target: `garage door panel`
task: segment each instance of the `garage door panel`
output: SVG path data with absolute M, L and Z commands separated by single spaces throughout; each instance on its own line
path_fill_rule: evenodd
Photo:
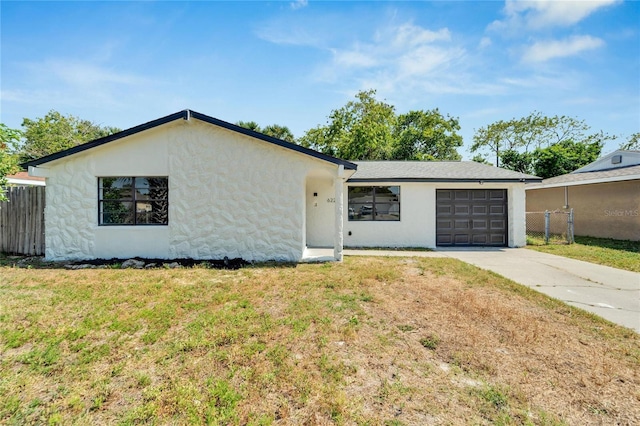
M 457 230 L 465 229 L 469 229 L 470 225 L 469 221 L 467 220 L 455 220 L 454 223 L 454 229 Z
M 437 207 L 437 214 L 439 215 L 448 216 L 452 214 L 453 210 L 453 206 L 451 205 L 442 205 L 438 204 Z
M 481 231 L 486 230 L 489 228 L 487 220 L 475 220 L 475 218 L 472 222 L 472 229 L 475 231 Z
M 493 230 L 505 230 L 506 228 L 506 224 L 504 220 L 491 220 L 490 223 L 490 229 Z
M 437 220 L 437 229 L 443 231 L 448 231 L 453 230 L 453 221 L 451 220 Z
M 489 213 L 492 215 L 505 215 L 506 213 L 506 206 L 502 205 L 490 205 L 489 208 Z
M 487 192 L 491 193 L 489 194 L 489 198 L 493 201 L 495 200 L 496 201 L 501 200 L 506 201 L 506 191 L 504 190 L 492 190 Z
M 471 199 L 471 196 L 470 191 L 466 190 L 456 190 L 454 193 L 454 199 L 457 201 L 467 201 Z
M 475 190 L 436 190 L 436 244 L 440 246 L 503 246 L 507 244 L 508 225 L 507 190 Z
M 470 213 L 470 207 L 472 206 L 466 205 L 455 204 L 454 207 L 454 211 L 456 215 L 461 215 L 468 216 Z
M 453 191 L 447 190 L 439 190 L 437 194 L 437 200 L 440 201 L 449 201 L 453 199 Z
M 452 234 L 446 234 L 437 234 L 436 239 L 436 244 L 440 246 L 442 246 L 453 245 Z
M 473 234 L 471 240 L 472 244 L 479 245 L 487 245 L 487 244 L 489 240 L 487 234 Z
M 489 210 L 489 206 L 485 205 L 473 205 L 472 208 L 472 214 L 475 215 L 487 215 Z
M 454 236 L 453 240 L 455 245 L 470 245 L 470 235 L 465 233 L 466 234 L 454 234 Z
M 477 191 L 472 191 L 472 199 L 475 201 L 485 201 L 489 199 L 488 196 L 487 191 L 475 190 Z
M 491 234 L 490 236 L 490 240 L 489 240 L 491 245 L 506 245 L 506 241 L 505 236 L 504 234 Z

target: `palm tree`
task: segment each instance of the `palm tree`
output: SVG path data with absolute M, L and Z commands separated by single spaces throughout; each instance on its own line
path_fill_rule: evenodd
M 272 124 L 274 125 L 269 125 L 265 127 L 261 132 L 265 134 L 288 142 L 294 143 L 295 139 L 293 134 L 289 128 L 285 126 L 283 126 L 276 124 Z

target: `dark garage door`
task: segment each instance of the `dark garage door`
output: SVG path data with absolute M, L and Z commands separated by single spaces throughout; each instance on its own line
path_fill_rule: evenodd
M 475 190 L 436 190 L 436 245 L 441 246 L 507 246 L 507 190 Z

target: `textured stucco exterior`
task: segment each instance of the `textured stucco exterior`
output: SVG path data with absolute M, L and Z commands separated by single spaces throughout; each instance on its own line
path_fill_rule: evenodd
M 133 257 L 215 259 L 239 257 L 249 261 L 297 261 L 301 259 L 309 237 L 320 244 L 332 246 L 339 231 L 335 225 L 336 203 L 322 205 L 322 218 L 328 213 L 329 219 L 319 224 L 311 209 L 309 192 L 318 184 L 322 199 L 335 197 L 337 184 L 340 192 L 343 181 L 338 175 L 340 166 L 210 124 L 191 119 L 174 121 L 38 167 L 47 178 L 46 239 L 46 258 L 54 260 Z M 98 226 L 97 178 L 112 176 L 169 176 L 169 224 L 165 226 Z
M 640 180 L 631 180 L 581 185 L 555 186 L 557 187 L 528 189 L 526 203 L 527 211 L 563 210 L 574 209 L 574 235 L 587 236 L 625 240 L 640 241 Z
M 350 221 L 347 215 L 343 215 L 344 225 L 344 247 L 425 247 L 432 248 L 436 247 L 436 189 L 506 189 L 508 201 L 508 247 L 520 247 L 526 245 L 526 232 L 525 197 L 524 183 L 486 183 L 482 184 L 460 183 L 419 183 L 375 182 L 375 186 L 400 186 L 400 221 Z M 343 205 L 348 205 L 348 186 L 370 186 L 372 183 L 349 183 L 344 186 Z
M 317 258 L 312 248 L 332 248 L 334 260 L 342 260 L 343 246 L 436 247 L 436 193 L 438 189 L 499 189 L 507 191 L 507 245 L 513 247 L 525 245 L 525 181 L 540 180 L 535 177 L 471 162 L 349 162 L 254 132 L 190 110 L 185 110 L 106 137 L 26 163 L 30 175 L 46 178 L 46 258 L 50 260 L 72 260 L 140 257 L 166 259 L 190 258 L 201 259 L 241 258 L 248 261 L 297 261 Z M 168 210 L 162 210 L 162 225 L 100 225 L 98 183 L 101 177 L 168 177 Z M 349 220 L 348 189 L 352 185 L 400 186 L 400 222 L 358 222 Z M 499 229 L 504 229 L 504 205 L 501 200 Z

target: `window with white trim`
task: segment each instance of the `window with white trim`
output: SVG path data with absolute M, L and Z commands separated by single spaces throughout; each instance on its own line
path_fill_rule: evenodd
M 168 177 L 99 177 L 98 182 L 98 201 L 99 225 L 168 225 Z

